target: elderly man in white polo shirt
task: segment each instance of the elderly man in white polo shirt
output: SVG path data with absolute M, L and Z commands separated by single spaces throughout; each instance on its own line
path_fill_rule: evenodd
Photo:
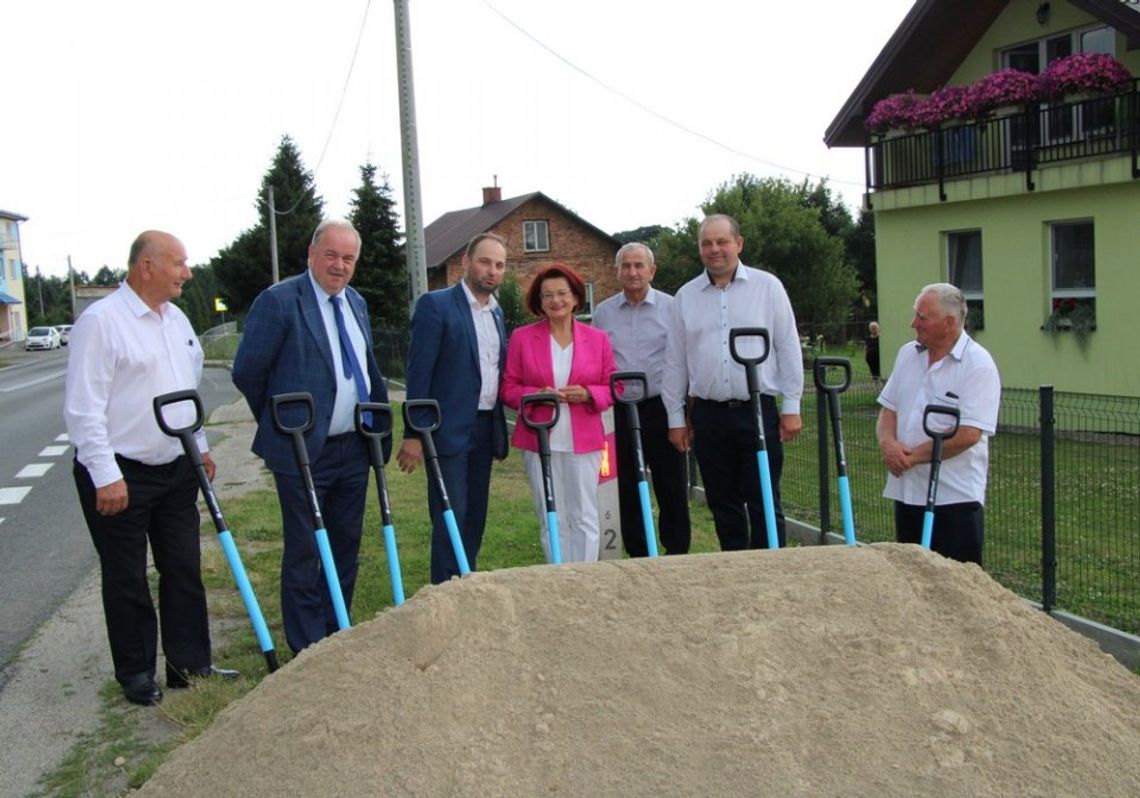
M 928 403 L 951 406 L 961 411 L 957 433 L 944 441 L 931 548 L 949 558 L 981 565 L 984 539 L 984 505 L 988 466 L 988 438 L 995 433 L 1001 393 L 999 373 L 990 354 L 964 331 L 967 306 L 961 291 L 948 283 L 937 283 L 922 288 L 915 302 L 912 326 L 916 332 L 916 341 L 905 344 L 899 351 L 890 376 L 878 400 L 882 407 L 877 424 L 877 438 L 889 474 L 884 496 L 895 501 L 896 541 L 916 544 L 920 541 L 933 444 L 923 429 L 923 412 Z

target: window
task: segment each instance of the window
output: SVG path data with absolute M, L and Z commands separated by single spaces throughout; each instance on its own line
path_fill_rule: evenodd
M 983 275 L 982 254 L 982 236 L 980 230 L 947 233 L 948 281 L 960 289 L 966 300 L 968 312 L 966 326 L 970 332 L 984 329 Z
M 595 285 L 593 281 L 587 281 L 584 283 L 585 291 L 585 300 L 584 307 L 576 317 L 582 321 L 591 321 L 594 310 L 594 291 Z
M 1055 60 L 1077 53 L 1115 53 L 1115 33 L 1110 27 L 1100 26 L 1073 31 L 1024 44 L 1002 51 L 1001 58 L 1002 68 L 1014 68 L 1036 74 L 1041 72 Z M 1107 131 L 1115 122 L 1115 103 L 1111 100 L 1094 100 L 1074 107 L 1058 108 L 1043 115 L 1040 134 L 1042 142 L 1051 143 L 1073 140 L 1075 130 L 1081 135 Z M 1024 146 L 1024 133 L 1014 130 L 1014 146 Z
M 524 251 L 529 252 L 548 251 L 550 248 L 549 243 L 548 222 L 544 220 L 537 220 L 535 221 L 524 221 Z
M 1083 317 L 1095 323 L 1095 264 L 1094 225 L 1092 221 L 1051 223 L 1051 320 L 1062 323 L 1054 326 L 1069 326 L 1077 322 L 1077 317 Z

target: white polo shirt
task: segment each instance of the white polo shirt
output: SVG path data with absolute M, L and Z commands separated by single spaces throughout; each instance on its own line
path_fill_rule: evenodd
M 960 413 L 960 425 L 978 428 L 983 432 L 978 442 L 963 452 L 942 462 L 936 504 L 943 505 L 977 501 L 984 505 L 988 466 L 988 438 L 995 434 L 1001 393 L 1000 379 L 994 360 L 983 347 L 963 332 L 948 355 L 930 366 L 928 351 L 912 341 L 902 346 L 897 355 L 891 375 L 878 399 L 879 404 L 897 414 L 897 439 L 905 446 L 914 447 L 931 440 L 923 429 L 923 412 L 928 403 L 956 407 Z M 900 478 L 889 474 L 883 495 L 889 499 L 920 506 L 925 504 L 931 464 L 922 464 L 907 470 Z M 945 416 L 931 415 L 931 427 L 948 428 L 952 422 Z

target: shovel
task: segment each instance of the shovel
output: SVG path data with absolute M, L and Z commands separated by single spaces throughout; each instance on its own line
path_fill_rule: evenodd
M 923 429 L 932 440 L 931 467 L 923 523 L 921 546 L 926 549 L 931 548 L 936 498 L 944 439 L 955 436 L 960 422 L 960 412 L 958 408 L 940 405 L 928 404 L 923 412 Z M 932 415 L 944 415 L 953 418 L 952 428 L 947 431 L 933 430 L 928 423 Z
M 643 526 L 649 557 L 658 557 L 658 549 L 649 493 L 641 431 L 638 404 L 648 393 L 647 375 L 643 372 L 626 371 L 611 373 L 610 388 L 615 403 L 624 405 L 627 415 L 635 465 L 637 471 L 638 489 Z M 640 391 L 629 391 L 630 385 L 640 384 Z M 623 390 L 617 390 L 620 382 Z
M 278 432 L 291 437 L 295 456 L 309 501 L 315 529 L 314 533 L 322 566 L 339 628 L 343 630 L 351 626 L 328 536 L 320 509 L 304 437 L 304 433 L 313 426 L 315 414 L 315 403 L 309 392 L 296 392 L 271 396 L 271 412 L 274 425 Z M 286 425 L 281 418 L 281 407 L 294 404 L 303 405 L 306 414 L 304 423 L 293 426 Z
M 826 395 L 833 434 L 835 440 L 839 498 L 840 502 L 845 543 L 851 547 L 856 543 L 851 497 L 842 431 L 841 410 L 839 395 L 850 387 L 852 376 L 851 362 L 846 358 L 820 356 L 815 359 L 813 369 L 814 380 L 817 390 Z M 832 384 L 827 382 L 828 367 L 840 367 L 843 372 L 842 382 Z
M 549 431 L 557 422 L 560 416 L 559 397 L 553 393 L 537 393 L 522 397 L 519 410 L 519 416 L 527 427 L 534 431 L 537 436 L 547 516 L 547 522 L 552 564 L 558 564 L 562 562 L 559 538 L 559 525 L 553 485 L 549 439 Z M 528 405 L 550 405 L 553 410 L 551 417 L 548 421 L 537 421 L 527 411 Z
M 425 456 L 426 465 L 440 493 L 442 513 L 461 576 L 465 576 L 470 573 L 469 563 L 447 492 L 432 434 L 441 424 L 441 412 L 438 402 L 432 399 L 415 399 L 406 401 L 403 405 L 403 415 L 406 426 L 420 435 Z M 421 409 L 434 411 L 434 417 L 432 423 L 419 426 L 413 419 L 412 411 Z
M 755 328 L 732 328 L 729 333 L 730 352 L 733 359 L 744 366 L 749 394 L 756 425 L 756 450 L 767 538 L 768 549 L 779 549 L 771 474 L 764 432 L 764 427 L 761 406 L 761 390 L 759 380 L 759 367 L 770 355 L 770 336 L 767 328 L 757 327 Z M 763 353 L 756 357 L 746 357 L 737 350 L 737 339 L 759 337 L 763 342 Z
M 228 528 L 209 479 L 195 437 L 204 420 L 204 410 L 199 394 L 194 390 L 184 390 L 161 395 L 153 399 L 153 408 L 158 426 L 167 435 L 179 439 L 195 470 L 200 488 L 215 525 L 221 547 L 247 611 L 270 674 L 278 669 L 278 663 L 273 642 L 262 613 L 231 533 Z M 162 411 L 165 406 L 184 401 L 192 401 L 195 411 L 195 417 L 192 423 L 182 428 L 172 428 L 167 424 Z
M 370 458 L 375 473 L 383 526 L 383 535 L 387 557 L 394 604 L 399 607 L 405 600 L 389 497 L 384 469 L 382 441 L 392 435 L 391 425 L 392 413 L 390 405 L 386 404 L 369 402 L 356 404 L 354 416 L 356 430 L 368 440 Z M 368 419 L 374 421 L 386 415 L 387 423 L 369 424 Z M 381 427 L 378 431 L 375 426 Z

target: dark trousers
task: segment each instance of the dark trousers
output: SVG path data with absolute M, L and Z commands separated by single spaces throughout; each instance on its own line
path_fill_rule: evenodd
M 482 411 L 477 415 L 474 445 L 469 451 L 438 458 L 449 501 L 464 547 L 469 566 L 474 571 L 483 539 L 488 509 L 489 488 L 493 459 L 492 435 L 493 419 L 490 411 Z M 458 565 L 443 516 L 442 498 L 436 481 L 428 470 L 428 488 L 429 510 L 433 521 L 430 575 L 432 584 L 439 584 L 460 574 Z
M 668 439 L 667 413 L 660 397 L 652 397 L 639 403 L 638 408 L 644 459 L 652 474 L 652 483 L 659 510 L 658 526 L 661 542 L 666 554 L 686 554 L 690 549 L 691 531 L 688 504 L 688 491 L 685 455 L 677 451 Z M 641 509 L 635 459 L 633 453 L 633 439 L 626 407 L 617 405 L 614 410 L 621 529 L 625 548 L 630 557 L 647 557 L 647 543 Z
M 932 550 L 948 558 L 962 562 L 972 562 L 982 566 L 984 535 L 984 506 L 977 502 L 962 503 L 935 506 L 931 546 Z M 920 505 L 910 505 L 895 501 L 896 540 L 900 543 L 920 544 L 925 511 L 925 507 Z
M 700 470 L 707 503 L 714 517 L 715 527 L 723 551 L 768 548 L 756 447 L 756 429 L 750 402 L 719 403 L 698 399 L 692 405 L 691 418 L 694 434 L 693 447 Z M 780 501 L 780 482 L 783 460 L 783 447 L 779 437 L 779 417 L 774 398 L 763 394 L 761 401 L 766 446 L 772 483 L 778 543 L 781 548 L 785 546 L 785 524 Z
M 197 506 L 198 483 L 188 457 L 182 456 L 168 464 L 153 466 L 116 456 L 128 489 L 128 506 L 123 512 L 107 517 L 96 512 L 96 489 L 86 468 L 76 460 L 73 473 L 83 513 L 100 560 L 102 601 L 116 679 L 123 683 L 140 674 L 155 675 L 159 630 L 166 662 L 173 668 L 197 670 L 212 663 L 205 591 L 201 580 L 199 527 L 200 518 Z M 148 539 L 158 575 L 158 617 L 147 580 L 147 551 Z
M 338 625 L 316 541 L 314 520 L 309 499 L 300 476 L 274 472 L 274 477 L 281 506 L 284 542 L 281 571 L 281 601 L 284 631 L 288 645 L 295 653 L 337 631 Z M 370 463 L 364 438 L 355 432 L 329 438 L 311 467 L 316 493 L 346 606 L 350 611 L 357 572 L 363 519 L 368 487 Z

